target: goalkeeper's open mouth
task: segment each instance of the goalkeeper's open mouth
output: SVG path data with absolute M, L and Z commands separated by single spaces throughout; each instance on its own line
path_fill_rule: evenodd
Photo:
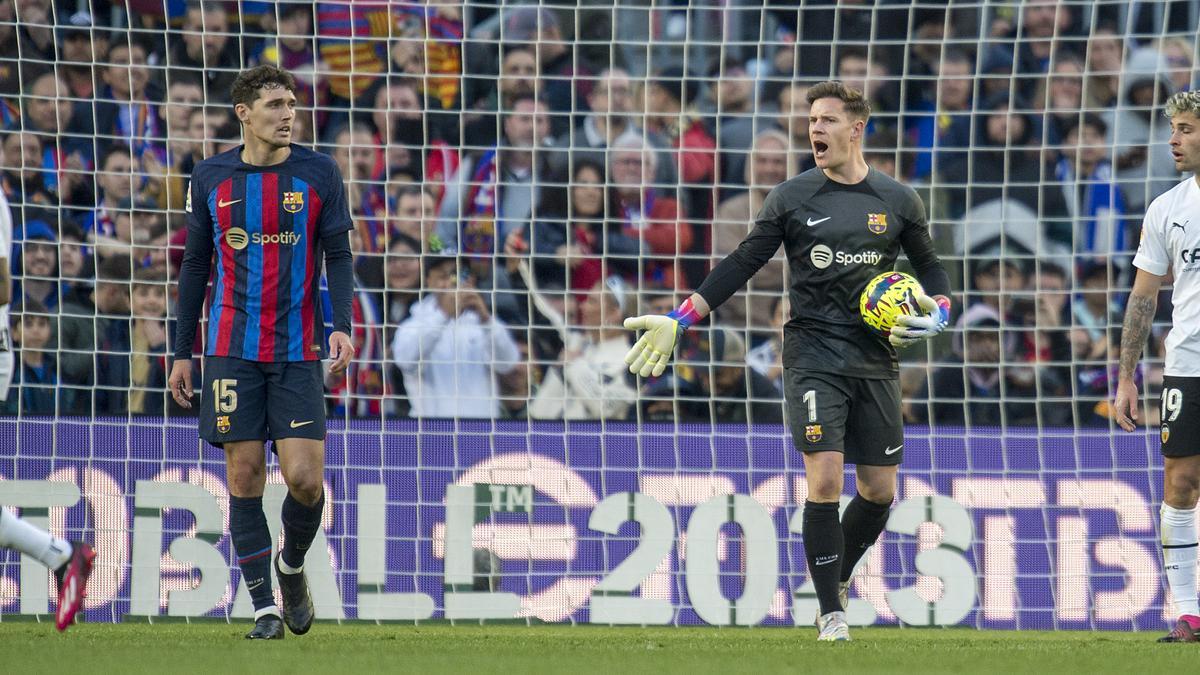
M 812 144 L 814 155 L 817 159 L 823 159 L 828 151 L 829 148 L 828 144 L 822 141 L 813 140 Z

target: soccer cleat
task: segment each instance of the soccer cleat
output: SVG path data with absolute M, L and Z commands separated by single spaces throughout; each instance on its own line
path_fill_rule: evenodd
M 1181 617 L 1177 622 L 1172 631 L 1165 636 L 1156 641 L 1160 643 L 1189 642 L 1196 642 L 1200 641 L 1200 617 Z
M 285 633 L 282 621 L 279 616 L 272 614 L 265 614 L 256 620 L 254 628 L 250 632 L 245 635 L 245 639 L 254 639 L 269 640 L 284 639 Z
M 818 628 L 819 630 L 818 641 L 850 641 L 849 631 L 844 612 L 840 611 L 834 611 L 821 616 L 818 620 Z
M 58 585 L 58 602 L 56 614 L 56 626 L 59 631 L 65 631 L 68 626 L 72 624 L 76 616 L 83 606 L 83 601 L 86 596 L 86 585 L 91 573 L 96 553 L 90 545 L 81 541 L 74 541 L 72 545 L 72 552 L 69 560 L 53 572 Z
M 294 634 L 299 635 L 305 634 L 311 627 L 315 612 L 304 571 L 294 574 L 286 574 L 279 569 L 279 563 L 281 552 L 275 558 L 274 565 L 281 592 L 283 620 Z

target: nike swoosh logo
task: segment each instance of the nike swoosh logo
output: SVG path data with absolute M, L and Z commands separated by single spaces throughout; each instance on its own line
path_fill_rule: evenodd
M 264 579 L 260 579 L 255 581 L 247 583 L 247 590 L 253 590 L 257 588 L 263 584 L 265 580 Z
M 313 423 L 313 420 L 311 420 L 300 422 L 295 421 L 297 420 L 292 420 L 290 423 L 291 428 L 296 429 L 294 428 L 299 428 Z
M 814 221 L 811 217 L 806 220 L 806 225 L 810 227 L 822 223 L 832 218 L 830 217 L 825 217 Z
M 894 454 L 902 449 L 902 444 L 893 448 L 889 448 L 885 449 L 884 454 L 886 455 L 890 455 Z
M 239 199 L 238 200 L 226 201 L 219 201 L 218 204 L 219 208 L 224 208 L 240 202 L 243 200 Z
M 822 566 L 834 562 L 838 560 L 836 556 L 831 558 L 823 560 L 819 559 L 814 562 L 815 566 Z

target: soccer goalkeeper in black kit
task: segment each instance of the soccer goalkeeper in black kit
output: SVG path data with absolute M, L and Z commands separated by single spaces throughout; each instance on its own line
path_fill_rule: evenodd
M 898 466 L 903 458 L 903 429 L 896 349 L 938 335 L 950 321 L 949 280 L 933 248 L 922 202 L 912 189 L 868 167 L 862 153 L 864 130 L 871 109 L 861 93 L 835 81 L 810 87 L 807 97 L 811 105 L 809 132 L 816 167 L 775 187 L 766 199 L 752 231 L 740 245 L 709 274 L 696 293 L 669 315 L 648 315 L 625 320 L 626 328 L 645 331 L 627 356 L 631 371 L 644 377 L 663 373 L 679 334 L 738 291 L 783 243 L 790 266 L 792 316 L 785 328 L 783 358 L 788 420 L 796 447 L 803 453 L 808 494 L 803 516 L 806 557 L 820 606 L 818 641 L 850 640 L 845 614 L 851 571 L 884 529 L 895 492 Z M 914 316 L 900 315 L 887 340 L 874 336 L 863 326 L 858 309 L 859 295 L 870 279 L 894 266 L 902 247 L 927 294 L 916 297 L 923 313 Z M 845 463 L 856 464 L 858 492 L 839 523 L 838 512 Z

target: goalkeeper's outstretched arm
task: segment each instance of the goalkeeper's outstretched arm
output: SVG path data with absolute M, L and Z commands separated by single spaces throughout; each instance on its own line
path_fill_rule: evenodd
M 754 275 L 776 252 L 784 239 L 784 217 L 787 213 L 780 207 L 777 187 L 767 196 L 754 228 L 735 250 L 718 264 L 706 278 L 698 289 L 675 310 L 666 315 L 647 315 L 626 319 L 624 324 L 627 329 L 645 331 L 626 356 L 631 372 L 645 377 L 662 375 L 669 361 L 680 333 L 705 317 L 747 283 Z

